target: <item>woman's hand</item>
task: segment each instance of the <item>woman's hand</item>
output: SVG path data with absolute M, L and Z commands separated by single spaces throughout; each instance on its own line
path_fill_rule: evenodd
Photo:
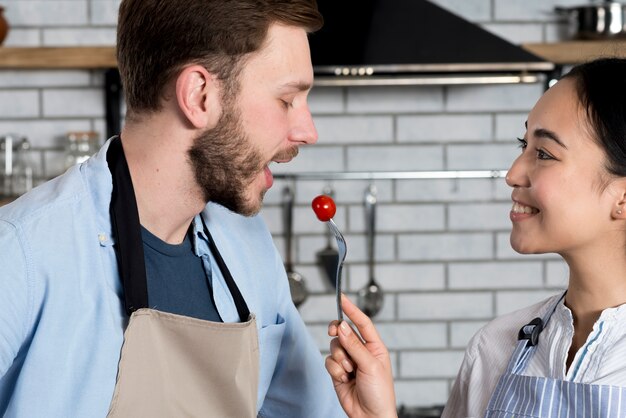
M 330 345 L 331 353 L 326 359 L 326 368 L 332 378 L 337 395 L 342 406 L 350 418 L 373 417 L 377 418 L 388 417 L 397 417 L 395 396 L 390 358 L 387 350 L 370 319 L 351 302 L 346 296 L 342 294 L 342 307 L 345 314 L 356 326 L 363 340 L 350 327 L 346 321 L 334 321 L 330 323 L 328 333 L 333 338 Z

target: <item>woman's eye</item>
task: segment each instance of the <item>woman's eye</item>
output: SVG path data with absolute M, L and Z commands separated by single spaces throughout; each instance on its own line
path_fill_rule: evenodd
M 521 138 L 517 138 L 518 142 L 518 147 L 522 149 L 526 149 L 527 145 L 527 141 L 525 139 Z
M 553 159 L 553 157 L 542 149 L 537 149 L 537 158 L 540 160 L 549 160 Z

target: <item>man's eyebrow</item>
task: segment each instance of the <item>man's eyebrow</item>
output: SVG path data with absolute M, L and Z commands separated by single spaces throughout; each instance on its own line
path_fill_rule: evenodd
M 556 133 L 547 129 L 539 128 L 533 132 L 533 136 L 540 138 L 544 138 L 552 140 L 565 149 L 567 149 L 567 146 L 561 141 Z M 526 121 L 525 124 L 526 128 L 528 127 L 528 123 Z
M 282 90 L 292 90 L 305 91 L 310 90 L 312 86 L 311 83 L 306 82 L 302 81 L 292 81 L 294 82 L 289 82 L 282 84 L 279 88 Z

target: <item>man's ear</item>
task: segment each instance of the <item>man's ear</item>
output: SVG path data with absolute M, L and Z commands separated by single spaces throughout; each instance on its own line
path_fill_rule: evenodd
M 182 70 L 176 81 L 176 96 L 179 107 L 182 113 L 193 127 L 200 129 L 212 128 L 217 122 L 221 114 L 221 105 L 219 84 L 215 76 L 210 73 L 203 67 L 199 65 L 192 65 Z

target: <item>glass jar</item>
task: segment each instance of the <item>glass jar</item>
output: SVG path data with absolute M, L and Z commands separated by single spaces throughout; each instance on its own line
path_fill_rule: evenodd
M 13 171 L 11 181 L 12 195 L 18 196 L 31 190 L 33 186 L 33 165 L 31 159 L 31 145 L 27 138 L 23 137 L 18 143 L 15 149 Z
M 99 134 L 94 131 L 75 131 L 67 133 L 65 142 L 66 158 L 65 167 L 68 168 L 72 166 L 83 162 L 96 153 L 100 145 L 99 142 Z

